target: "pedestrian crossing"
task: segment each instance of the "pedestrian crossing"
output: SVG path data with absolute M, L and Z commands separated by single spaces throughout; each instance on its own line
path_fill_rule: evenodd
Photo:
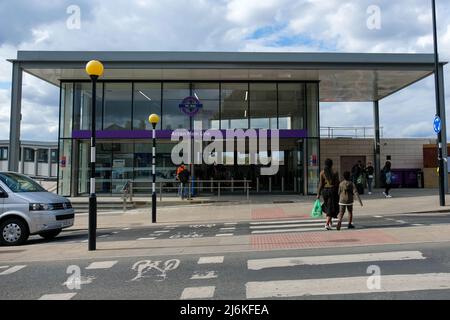
M 355 274 L 344 277 L 340 276 L 324 278 L 322 274 L 317 274 L 317 278 L 300 279 L 302 278 L 279 280 L 251 281 L 246 283 L 246 299 L 296 298 L 301 298 L 319 296 L 333 296 L 390 293 L 406 293 L 410 292 L 450 290 L 450 273 L 387 274 L 383 275 L 383 268 L 378 265 L 384 262 L 391 262 L 400 264 L 406 268 L 407 263 L 414 263 L 416 266 L 418 261 L 423 261 L 427 259 L 421 251 L 401 251 L 397 252 L 362 253 L 358 254 L 277 258 L 248 260 L 247 266 L 249 271 L 254 272 L 271 269 L 279 270 L 279 274 L 283 274 L 286 268 L 293 268 L 300 273 L 302 266 L 325 266 L 347 264 L 363 265 L 368 271 L 366 275 Z M 381 274 L 374 274 L 371 270 L 379 270 Z
M 265 234 L 276 234 L 289 233 L 308 232 L 323 231 L 325 226 L 326 221 L 321 219 L 306 219 L 304 220 L 281 221 L 259 222 L 254 222 L 250 224 L 250 232 L 252 235 Z M 345 228 L 349 223 L 345 222 L 341 225 Z
M 446 265 L 428 265 L 431 257 L 418 250 L 409 251 L 385 251 L 319 255 L 285 255 L 278 257 L 263 257 L 259 254 L 255 257 L 242 257 L 233 262 L 228 260 L 233 256 L 206 255 L 176 263 L 171 258 L 165 262 L 157 259 L 138 262 L 143 266 L 142 262 L 148 267 L 154 267 L 153 272 L 164 272 L 163 288 L 174 287 L 172 299 L 189 300 L 237 299 L 282 299 L 289 298 L 298 299 L 320 297 L 340 297 L 344 295 L 365 295 L 368 299 L 379 298 L 379 294 L 412 293 L 416 296 L 423 291 L 441 292 L 447 290 L 450 295 L 450 274 Z M 78 298 L 84 299 L 84 287 L 94 291 L 96 287 L 101 282 L 100 290 L 104 290 L 105 284 L 112 280 L 125 283 L 129 286 L 138 285 L 142 290 L 151 292 L 153 285 L 162 279 L 158 277 L 144 277 L 139 282 L 129 282 L 129 279 L 120 279 L 122 274 L 129 274 L 130 262 L 125 263 L 118 260 L 106 260 L 85 262 L 80 280 L 81 290 L 67 290 L 71 278 L 34 298 L 40 300 L 70 300 Z M 0 280 L 30 272 L 36 266 L 18 265 L 16 266 L 0 266 Z M 126 265 L 128 272 L 123 269 Z M 109 274 L 109 270 L 116 271 Z M 229 295 L 223 296 L 225 291 Z M 222 289 L 227 286 L 227 290 Z

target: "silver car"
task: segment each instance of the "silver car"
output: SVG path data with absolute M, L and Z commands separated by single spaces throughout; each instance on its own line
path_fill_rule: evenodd
M 13 246 L 22 244 L 26 242 L 30 235 L 38 234 L 45 239 L 52 239 L 59 235 L 63 229 L 73 226 L 74 222 L 74 211 L 69 200 L 63 197 L 48 192 L 37 183 L 26 176 L 20 174 L 7 172 L 0 172 L 0 241 L 2 245 Z

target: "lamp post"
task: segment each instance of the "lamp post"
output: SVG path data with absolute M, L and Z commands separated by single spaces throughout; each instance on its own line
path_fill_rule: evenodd
M 441 118 L 441 106 L 440 85 L 439 62 L 438 45 L 437 28 L 436 9 L 436 5 L 435 0 L 432 0 L 432 7 L 433 29 L 434 46 L 435 80 L 436 109 L 437 117 Z M 440 206 L 444 207 L 446 203 L 445 194 L 445 179 L 448 177 L 445 177 L 444 166 L 445 165 L 443 157 L 443 147 L 447 148 L 447 146 L 442 146 L 442 135 L 447 133 L 442 131 L 438 133 L 438 150 L 439 172 L 439 190 Z
M 90 175 L 90 186 L 89 209 L 89 251 L 96 251 L 97 212 L 97 208 L 96 185 L 95 181 L 96 165 L 96 94 L 97 80 L 103 74 L 104 68 L 101 62 L 94 60 L 86 64 L 86 71 L 92 81 L 92 95 L 91 138 L 91 152 Z
M 153 178 L 152 189 L 152 223 L 156 223 L 157 221 L 157 211 L 156 213 L 157 208 L 156 201 L 157 203 L 156 186 L 156 127 L 160 120 L 160 119 L 159 115 L 153 114 L 149 117 L 149 121 L 152 125 L 153 130 L 152 131 L 153 142 L 152 157 L 152 174 Z

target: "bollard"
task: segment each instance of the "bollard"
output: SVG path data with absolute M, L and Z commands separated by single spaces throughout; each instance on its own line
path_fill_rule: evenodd
M 220 200 L 221 192 L 221 182 L 218 182 L 218 197 Z
M 282 177 L 282 193 L 286 192 L 285 191 L 285 179 L 286 178 Z
M 260 191 L 260 180 L 258 176 L 256 180 L 257 182 L 257 193 L 261 192 Z

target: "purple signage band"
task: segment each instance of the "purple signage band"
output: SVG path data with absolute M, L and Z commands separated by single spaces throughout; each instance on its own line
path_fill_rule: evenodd
M 152 139 L 152 131 L 142 130 L 118 130 L 114 131 L 97 131 L 97 139 L 135 139 L 137 140 L 142 139 Z M 308 134 L 307 130 L 279 130 L 279 137 L 284 139 L 289 138 L 308 138 Z M 74 130 L 72 133 L 72 138 L 77 139 L 91 139 L 91 131 L 86 131 Z M 156 133 L 157 139 L 171 140 L 174 130 L 157 130 Z M 221 133 L 225 139 L 226 137 L 227 130 L 213 130 L 210 132 L 214 132 Z M 250 135 L 248 131 L 246 135 L 237 134 L 236 137 L 254 137 L 250 132 Z M 261 129 L 254 129 L 259 137 Z M 268 130 L 268 137 L 271 137 L 271 132 L 272 131 Z M 205 132 L 203 130 L 203 135 Z

